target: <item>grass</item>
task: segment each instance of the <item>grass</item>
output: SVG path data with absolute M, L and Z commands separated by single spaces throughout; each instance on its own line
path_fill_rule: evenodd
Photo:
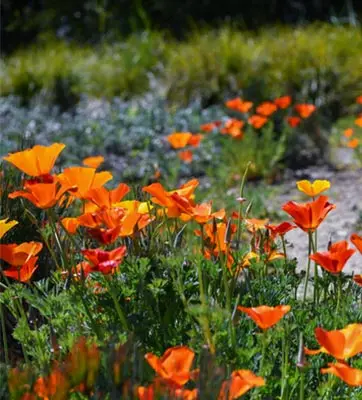
M 84 94 L 99 97 L 121 96 L 125 98 L 151 90 L 166 93 L 167 98 L 175 104 L 186 104 L 195 99 L 202 99 L 204 104 L 214 103 L 236 93 L 255 101 L 289 93 L 293 95 L 300 101 L 311 99 L 319 106 L 323 106 L 326 115 L 335 118 L 361 91 L 361 65 L 362 33 L 356 28 L 318 24 L 297 28 L 268 28 L 254 34 L 237 30 L 228 26 L 216 30 L 196 32 L 183 42 L 177 42 L 164 35 L 149 33 L 131 36 L 122 43 L 100 45 L 94 48 L 56 41 L 46 42 L 17 52 L 2 61 L 1 75 L 2 81 L 2 95 L 17 94 L 27 101 L 37 93 L 45 93 L 57 103 L 64 97 L 76 98 Z

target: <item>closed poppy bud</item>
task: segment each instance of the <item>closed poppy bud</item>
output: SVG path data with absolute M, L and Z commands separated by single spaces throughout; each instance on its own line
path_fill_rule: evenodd
M 297 367 L 302 369 L 303 368 L 308 365 L 307 364 L 305 355 L 304 344 L 303 334 L 301 333 L 300 332 L 299 340 L 299 344 L 297 360 Z
M 232 233 L 231 224 L 231 220 L 229 217 L 229 221 L 228 219 L 225 235 L 224 242 L 227 244 L 231 242 L 231 238 L 233 231 Z

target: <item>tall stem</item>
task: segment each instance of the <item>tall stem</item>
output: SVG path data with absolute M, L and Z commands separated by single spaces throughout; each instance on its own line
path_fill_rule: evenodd
M 303 302 L 304 303 L 306 299 L 308 284 L 310 272 L 311 260 L 310 258 L 312 246 L 312 234 L 309 230 L 308 235 L 309 242 L 308 249 L 308 261 L 306 273 L 304 289 Z
M 5 317 L 3 309 L 3 305 L 4 304 L 0 303 L 0 314 L 1 322 L 2 336 L 3 340 L 4 352 L 5 362 L 6 366 L 9 366 L 8 344 L 7 340 L 6 329 L 5 321 Z

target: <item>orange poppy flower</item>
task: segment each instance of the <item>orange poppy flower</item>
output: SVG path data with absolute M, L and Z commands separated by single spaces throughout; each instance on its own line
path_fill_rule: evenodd
M 75 234 L 79 226 L 78 218 L 68 217 L 61 219 L 61 223 L 63 227 L 67 232 L 71 234 Z
M 121 228 L 120 226 L 115 226 L 117 227 L 107 229 L 105 228 L 87 228 L 87 233 L 93 238 L 102 244 L 105 245 L 114 243 L 119 237 Z
M 291 96 L 284 96 L 274 99 L 274 103 L 277 107 L 281 109 L 285 109 L 289 107 L 292 101 Z
M 198 147 L 200 143 L 203 138 L 203 135 L 201 134 L 193 134 L 190 138 L 187 144 L 190 146 L 194 147 Z
M 350 138 L 353 135 L 354 131 L 352 128 L 348 128 L 344 130 L 343 133 L 346 138 Z
M 203 132 L 210 132 L 212 131 L 221 125 L 221 121 L 213 121 L 215 122 L 206 123 L 201 125 L 200 128 Z
M 300 116 L 301 118 L 305 119 L 309 117 L 316 109 L 316 106 L 312 104 L 296 104 L 294 108 Z
M 108 190 L 102 186 L 94 189 L 89 190 L 84 197 L 100 208 L 112 208 L 114 204 L 120 202 L 124 197 L 130 191 L 130 187 L 124 183 L 120 183 L 116 188 L 112 190 Z
M 311 197 L 315 197 L 317 196 L 321 193 L 329 189 L 330 187 L 330 182 L 327 180 L 315 180 L 313 183 L 307 180 L 301 180 L 296 183 L 298 190 L 302 192 Z
M 193 219 L 200 224 L 204 224 L 213 218 L 222 219 L 225 217 L 225 210 L 223 209 L 216 212 L 212 213 L 212 203 L 210 202 L 208 203 L 198 204 L 194 206 L 189 200 L 181 196 L 177 193 L 172 194 L 172 199 L 176 202 L 177 206 L 181 211 L 181 220 L 187 221 L 192 218 Z
M 252 115 L 248 120 L 249 124 L 251 124 L 255 129 L 259 129 L 265 125 L 268 121 L 269 120 L 265 117 L 258 115 Z
M 12 164 L 20 170 L 28 175 L 35 177 L 40 177 L 40 176 L 49 174 L 53 167 L 60 153 L 65 147 L 65 145 L 60 143 L 55 143 L 49 146 L 35 145 L 33 148 L 22 151 L 15 153 L 10 154 L 6 157 L 3 158 Z
M 358 96 L 356 99 L 356 103 L 361 104 L 362 104 L 362 95 Z
M 260 387 L 265 385 L 265 380 L 261 377 L 256 376 L 249 370 L 237 370 L 232 372 L 230 380 L 223 383 L 221 389 L 218 400 L 230 400 L 237 399 L 246 393 L 251 389 L 255 387 Z
M 310 256 L 310 259 L 314 261 L 327 271 L 333 274 L 337 274 L 341 272 L 349 258 L 355 253 L 355 249 L 348 249 L 348 241 L 341 241 L 335 243 L 330 246 L 328 251 L 324 252 L 318 252 Z
M 137 389 L 137 395 L 139 400 L 155 400 L 157 391 L 156 393 L 154 386 L 153 385 L 147 386 L 149 387 L 139 386 Z
M 56 176 L 58 180 L 64 187 L 73 187 L 76 189 L 72 190 L 72 196 L 83 199 L 85 198 L 89 190 L 101 187 L 107 182 L 112 179 L 112 174 L 107 171 L 97 173 L 95 168 L 81 167 L 71 167 L 63 169 L 63 173 Z
M 191 163 L 193 158 L 193 154 L 192 151 L 188 150 L 186 150 L 178 153 L 178 157 L 183 161 L 186 163 Z
M 290 127 L 294 128 L 301 124 L 301 118 L 296 116 L 290 116 L 286 118 L 287 122 L 288 123 Z
M 277 106 L 272 102 L 267 101 L 262 103 L 256 108 L 256 112 L 261 115 L 267 117 L 271 115 L 276 111 L 277 111 Z
M 237 137 L 242 137 L 243 135 L 242 129 L 244 125 L 244 121 L 232 118 L 229 118 L 225 123 L 223 127 L 220 131 L 221 134 L 228 134 L 236 138 Z
M 32 257 L 37 255 L 43 248 L 43 244 L 39 242 L 25 242 L 19 245 L 15 244 L 4 244 L 0 245 L 0 259 L 4 260 L 9 264 L 15 266 L 20 266 L 24 264 Z
M 190 371 L 194 358 L 194 352 L 186 346 L 177 346 L 167 349 L 165 352 L 160 358 L 151 353 L 147 353 L 145 357 L 148 363 L 165 382 L 171 386 L 180 387 L 186 384 L 193 376 L 194 372 Z
M 340 330 L 336 330 L 328 331 L 318 327 L 315 330 L 315 335 L 318 342 L 322 347 L 316 350 L 311 350 L 305 347 L 305 353 L 309 355 L 313 355 L 321 353 L 329 354 L 339 360 L 345 360 L 354 356 L 362 352 L 362 324 L 354 323 L 356 324 L 351 324 Z
M 322 374 L 326 374 L 329 373 L 339 378 L 349 385 L 352 386 L 362 386 L 362 370 L 350 367 L 344 363 L 328 363 L 329 368 L 322 368 L 321 371 Z
M 356 148 L 359 144 L 359 139 L 355 138 L 353 140 L 352 138 L 349 142 L 348 140 L 347 147 L 352 148 Z
M 192 136 L 192 133 L 188 132 L 175 132 L 167 137 L 167 139 L 170 144 L 174 149 L 178 149 L 186 147 L 188 143 Z
M 69 186 L 60 186 L 55 182 L 51 183 L 38 183 L 29 185 L 25 183 L 25 191 L 17 191 L 10 193 L 8 197 L 11 199 L 21 197 L 25 198 L 31 202 L 37 207 L 43 209 L 51 208 L 61 201 L 66 192 L 74 189 Z
M 290 201 L 283 205 L 282 209 L 290 215 L 291 215 L 296 225 L 306 232 L 311 231 L 315 231 L 322 222 L 326 217 L 328 213 L 336 207 L 335 205 L 328 202 L 328 196 L 320 196 L 315 200 L 311 202 L 303 204 L 297 203 L 293 201 Z
M 191 200 L 194 192 L 199 183 L 198 179 L 192 179 L 177 189 L 167 192 L 160 183 L 157 182 L 145 187 L 141 190 L 152 195 L 151 201 L 154 203 L 164 207 L 167 209 L 167 215 L 170 217 L 180 217 L 181 212 L 176 201 L 172 197 L 173 194 L 176 193 L 180 196 L 188 200 Z
M 104 157 L 102 156 L 94 156 L 90 157 L 84 158 L 82 162 L 85 166 L 97 169 L 104 161 Z
M 356 119 L 355 120 L 354 122 L 358 127 L 362 127 L 362 116 L 360 116 Z
M 350 240 L 358 250 L 362 255 L 362 237 L 355 233 L 353 233 L 350 238 Z
M 264 219 L 248 218 L 250 219 L 245 219 L 246 225 L 248 230 L 253 233 L 259 230 L 266 229 L 266 225 L 268 224 L 269 220 L 270 219 Z
M 8 218 L 6 218 L 0 220 L 0 239 L 11 229 L 16 225 L 18 224 L 18 221 L 14 220 L 9 221 Z
M 263 305 L 263 306 L 249 308 L 238 306 L 238 309 L 243 312 L 250 316 L 257 325 L 262 329 L 267 329 L 273 326 L 286 314 L 290 311 L 291 307 L 288 305 L 280 305 L 275 307 L 271 307 Z
M 278 235 L 283 236 L 288 232 L 296 228 L 297 227 L 289 222 L 285 221 L 277 225 L 268 224 L 264 226 L 270 230 L 272 238 L 274 238 Z
M 249 101 L 244 101 L 239 97 L 237 98 L 236 98 L 229 100 L 225 103 L 226 107 L 230 108 L 230 109 L 238 111 L 242 113 L 246 113 L 253 107 L 253 103 Z
M 70 384 L 64 374 L 59 370 L 55 368 L 47 378 L 42 377 L 38 378 L 35 383 L 33 388 L 35 395 L 42 399 L 47 400 L 53 399 L 55 394 L 58 399 L 63 399 L 67 398 L 68 392 L 70 388 Z
M 353 279 L 356 284 L 360 286 L 362 286 L 362 274 L 356 274 L 358 275 L 354 275 Z
M 30 257 L 23 265 L 19 266 L 13 265 L 9 268 L 3 271 L 3 274 L 8 277 L 21 282 L 25 283 L 29 282 L 33 274 L 36 270 L 38 267 L 36 264 L 38 260 L 38 257 Z

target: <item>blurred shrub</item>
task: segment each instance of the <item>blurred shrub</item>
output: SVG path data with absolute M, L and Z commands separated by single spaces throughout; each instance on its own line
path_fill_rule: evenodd
M 264 30 L 257 35 L 239 32 L 228 27 L 215 31 L 194 34 L 187 42 L 178 45 L 177 50 L 170 54 L 166 71 L 166 81 L 168 85 L 168 95 L 171 100 L 186 103 L 192 99 L 201 96 L 206 103 L 223 99 L 225 95 L 240 94 L 246 98 L 258 101 L 287 93 L 294 95 L 297 99 L 312 101 L 318 106 L 325 105 L 337 109 L 340 104 L 352 104 L 354 98 L 362 89 L 362 34 L 361 30 L 339 26 L 314 25 L 296 29 L 277 28 Z
M 337 118 L 362 90 L 362 32 L 358 29 L 327 25 L 313 25 L 298 29 L 276 28 L 263 30 L 258 34 L 243 32 L 227 27 L 218 30 L 195 33 L 185 42 L 175 42 L 157 33 L 145 33 L 141 35 L 133 35 L 124 41 L 112 45 L 104 44 L 94 48 L 54 41 L 18 52 L 3 61 L 1 67 L 2 95 L 15 94 L 27 101 L 35 94 L 42 94 L 56 103 L 65 104 L 68 97 L 70 106 L 82 93 L 98 97 L 102 96 L 127 98 L 150 90 L 166 94 L 171 103 L 185 105 L 192 101 L 201 99 L 204 106 L 223 101 L 225 97 L 237 94 L 257 102 L 287 93 L 293 95 L 296 100 L 314 102 L 328 118 Z

